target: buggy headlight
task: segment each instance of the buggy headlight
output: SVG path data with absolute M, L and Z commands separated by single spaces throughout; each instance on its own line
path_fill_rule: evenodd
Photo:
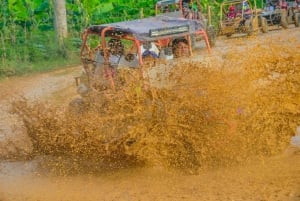
M 155 29 L 151 29 L 149 32 L 150 37 L 155 37 L 159 36 L 175 34 L 187 32 L 189 31 L 189 26 L 187 25 L 183 25 L 185 26 L 178 26 L 169 28 Z

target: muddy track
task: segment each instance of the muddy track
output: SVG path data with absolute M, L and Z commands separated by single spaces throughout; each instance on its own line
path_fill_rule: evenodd
M 300 157 L 298 149 L 289 149 L 279 156 L 251 161 L 242 166 L 236 167 L 226 167 L 200 171 L 198 175 L 194 175 L 187 172 L 168 171 L 160 168 L 131 168 L 115 171 L 105 170 L 91 174 L 82 173 L 73 175 L 54 172 L 57 166 L 62 167 L 62 162 L 55 162 L 51 164 L 46 164 L 41 168 L 40 159 L 25 161 L 15 160 L 11 162 L 0 162 L 0 201 L 19 200 L 26 200 L 30 201 L 43 200 L 47 201 L 60 200 L 112 200 L 137 201 L 168 200 L 172 201 L 181 200 L 203 200 L 268 201 L 300 201 Z M 10 159 L 25 158 L 29 155 L 32 149 L 22 122 L 14 115 L 9 113 L 10 103 L 21 95 L 31 101 L 39 100 L 46 101 L 58 105 L 66 105 L 76 94 L 73 77 L 79 74 L 80 66 L 54 72 L 4 80 L 0 82 L 0 92 L 1 96 L 0 103 L 1 114 L 0 121 L 0 157 Z M 231 66 L 226 63 L 226 58 L 236 55 L 240 58 L 247 57 L 247 49 L 266 47 L 271 44 L 279 45 L 288 43 L 292 46 L 300 48 L 300 28 L 291 28 L 287 30 L 273 31 L 266 34 L 248 38 L 239 37 L 231 39 L 223 38 L 219 39 L 211 55 L 201 48 L 194 53 L 193 60 L 201 62 L 212 68 L 230 68 L 234 71 L 240 71 L 239 66 Z M 211 61 L 220 61 L 211 66 Z M 65 171 L 61 167 L 59 171 Z
M 8 159 L 21 158 L 27 157 L 31 151 L 31 144 L 26 134 L 26 131 L 21 120 L 15 115 L 11 113 L 11 104 L 12 102 L 21 98 L 25 98 L 31 101 L 35 101 L 39 100 L 48 101 L 57 104 L 65 104 L 76 95 L 76 90 L 71 87 L 75 84 L 74 77 L 80 72 L 80 66 L 66 69 L 53 72 L 13 78 L 8 78 L 0 81 L 0 95 L 1 93 L 0 106 L 1 113 L 0 122 L 0 158 Z

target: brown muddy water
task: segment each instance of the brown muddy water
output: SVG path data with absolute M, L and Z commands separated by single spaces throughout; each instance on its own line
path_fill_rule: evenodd
M 70 109 L 64 104 L 55 104 L 55 101 L 47 102 L 39 100 L 20 99 L 12 104 L 14 113 L 22 118 L 33 148 L 26 161 L 0 162 L 0 200 L 126 200 L 279 200 L 300 200 L 300 167 L 299 148 L 290 148 L 290 140 L 300 122 L 300 56 L 299 29 L 290 29 L 288 39 L 282 36 L 288 32 L 272 33 L 267 37 L 255 37 L 220 41 L 219 46 L 212 55 L 200 58 L 196 56 L 189 60 L 185 59 L 171 64 L 158 64 L 147 69 L 150 86 L 147 91 L 143 90 L 144 81 L 128 78 L 134 76 L 133 72 L 121 72 L 126 84 L 115 93 L 94 94 L 87 98 L 75 111 Z M 156 72 L 157 65 L 161 66 Z

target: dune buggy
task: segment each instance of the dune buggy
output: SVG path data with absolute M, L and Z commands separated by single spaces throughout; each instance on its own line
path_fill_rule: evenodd
M 156 6 L 155 11 L 156 15 L 166 15 L 168 16 L 182 18 L 198 20 L 201 23 L 205 30 L 207 34 L 209 42 L 211 47 L 215 45 L 216 41 L 216 32 L 214 27 L 211 23 L 211 10 L 209 6 L 207 10 L 208 10 L 207 17 L 202 13 L 202 8 L 200 2 L 200 0 L 158 0 L 156 4 Z M 192 46 L 196 41 L 197 40 L 201 40 L 201 38 L 197 38 L 196 35 L 192 36 Z
M 292 1 L 291 0 L 287 0 L 287 20 L 288 24 L 294 24 L 296 28 L 300 26 L 300 0 Z
M 262 16 L 258 16 L 256 5 L 256 1 L 253 8 L 250 1 L 246 0 L 231 0 L 229 1 L 224 1 L 221 5 L 220 10 L 219 35 L 224 35 L 228 37 L 232 36 L 234 34 L 239 33 L 243 33 L 248 35 L 252 35 L 256 31 L 259 29 L 264 33 L 268 32 L 268 25 L 266 19 Z
M 92 89 L 103 90 L 108 89 L 115 89 L 116 85 L 116 79 L 119 69 L 123 67 L 130 68 L 137 68 L 142 70 L 143 64 L 147 58 L 151 58 L 169 60 L 178 57 L 192 55 L 191 35 L 201 35 L 205 40 L 205 44 L 210 53 L 210 47 L 207 35 L 203 26 L 199 21 L 195 20 L 165 16 L 158 16 L 129 21 L 120 22 L 108 24 L 90 26 L 85 31 L 82 38 L 81 56 L 81 60 L 83 64 L 84 71 L 82 76 L 76 78 L 79 94 L 83 95 Z
M 282 1 L 276 0 L 265 0 L 264 4 L 265 4 L 263 12 L 259 15 L 267 19 L 268 24 L 271 26 L 280 26 L 284 28 L 284 29 L 288 28 L 289 23 L 290 24 L 295 24 L 296 27 L 299 27 L 300 15 L 300 0 L 299 3 L 293 0 Z

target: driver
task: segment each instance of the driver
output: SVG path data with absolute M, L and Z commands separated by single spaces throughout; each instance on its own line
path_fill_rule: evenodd
M 197 4 L 194 2 L 190 0 L 183 0 L 182 5 L 183 3 L 183 13 L 185 18 L 188 19 L 201 19 L 202 16 L 200 16 Z
M 244 0 L 246 1 L 243 1 L 242 5 L 243 15 L 244 19 L 248 19 L 252 17 L 252 10 L 250 8 L 248 1 Z
M 236 10 L 234 5 L 230 5 L 229 10 L 227 14 L 228 19 L 234 19 L 236 16 Z

